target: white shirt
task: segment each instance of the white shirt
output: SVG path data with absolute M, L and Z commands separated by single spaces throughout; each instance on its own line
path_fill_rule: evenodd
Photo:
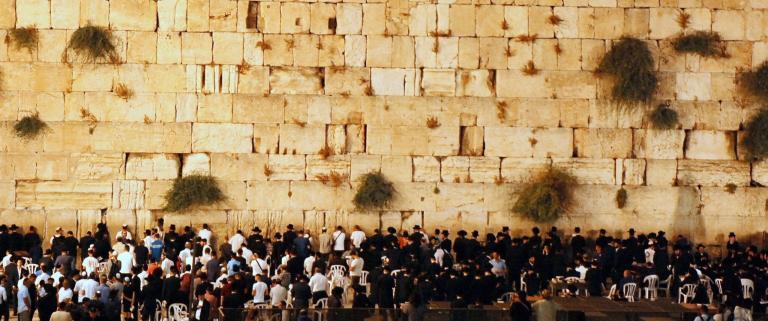
M 184 266 L 189 265 L 193 265 L 192 261 L 193 257 L 191 249 L 189 249 L 185 248 L 185 249 L 180 252 L 179 252 L 178 256 L 179 260 Z
M 201 229 L 198 234 L 201 239 L 205 239 L 209 245 L 211 241 L 212 232 L 210 230 L 206 229 Z
M 269 268 L 269 266 L 266 262 L 266 261 L 260 258 L 252 260 L 250 265 L 252 269 L 252 273 L 254 276 L 257 275 L 261 274 L 266 275 Z
M 67 300 L 71 300 L 73 297 L 73 293 L 72 289 L 69 289 L 63 287 L 59 289 L 58 294 L 58 304 Z
M 271 306 L 275 307 L 279 306 L 280 302 L 283 301 L 287 301 L 287 295 L 288 297 L 287 289 L 284 287 L 279 283 L 278 282 L 275 286 L 270 289 Z
M 362 258 L 358 257 L 356 258 L 351 260 L 350 264 L 349 271 L 350 276 L 361 276 L 363 271 L 364 261 Z
M 259 282 L 254 283 L 252 289 L 254 297 L 253 298 L 253 303 L 257 304 L 265 302 L 265 298 L 267 289 L 267 284 L 261 281 L 257 281 Z
M 130 274 L 130 272 L 133 266 L 134 262 L 134 258 L 132 253 L 130 252 L 125 252 L 120 254 L 117 258 L 120 263 L 120 273 L 123 274 Z
M 18 288 L 17 297 L 17 309 L 18 307 L 17 313 L 19 313 L 30 310 L 29 309 L 29 308 L 25 302 L 24 303 L 24 298 L 25 298 L 29 299 L 31 304 L 31 299 L 29 296 L 28 288 L 26 286 L 22 285 Z
M 360 248 L 362 242 L 366 240 L 366 236 L 364 232 L 360 230 L 356 230 L 351 233 L 350 238 L 355 248 Z
M 2 265 L 4 268 L 11 263 L 11 258 L 12 258 L 11 254 L 7 254 L 7 255 L 3 257 L 2 261 Z
M 342 251 L 346 250 L 344 245 L 346 236 L 344 232 L 336 230 L 332 235 L 332 239 L 334 243 L 333 247 L 334 251 Z
M 245 246 L 244 246 L 242 247 L 241 248 L 242 252 L 242 256 L 246 262 L 246 265 L 250 265 L 251 259 L 252 261 L 253 252 Z
M 656 251 L 652 248 L 648 248 L 644 251 L 646 263 L 653 263 L 655 252 Z
M 146 246 L 149 249 L 151 249 L 151 244 L 154 240 L 154 238 L 150 235 L 151 236 L 146 236 L 143 240 L 145 248 Z
M 326 276 L 320 273 L 315 273 L 310 279 L 310 280 L 308 284 L 310 287 L 312 292 L 327 292 L 328 282 L 328 280 Z
M 8 299 L 6 291 L 4 287 L 0 287 L 0 304 L 2 304 L 8 301 Z
M 231 237 L 229 241 L 230 244 L 232 248 L 232 251 L 236 253 L 241 247 L 242 245 L 245 241 L 246 240 L 244 236 L 238 233 L 237 233 Z
M 582 265 L 580 265 L 574 269 L 576 271 L 580 273 L 580 279 L 584 280 L 585 279 L 588 268 Z
M 435 252 L 433 256 L 434 256 L 439 266 L 443 267 L 443 258 L 445 254 L 445 250 L 441 248 L 438 248 Z
M 122 230 L 116 234 L 115 239 L 116 240 L 121 237 L 122 237 L 123 240 L 132 240 L 132 235 L 130 231 Z
M 96 271 L 99 265 L 99 260 L 94 257 L 91 256 L 87 257 L 83 260 L 82 265 L 88 276 L 89 275 Z
M 95 297 L 96 289 L 99 284 L 97 281 L 91 279 L 87 279 L 83 281 L 80 291 L 79 302 L 83 302 L 83 299 L 87 297 L 88 298 L 92 300 Z
M 168 258 L 166 257 L 161 263 L 161 268 L 163 272 L 163 274 L 167 274 L 170 273 L 170 269 L 174 264 L 174 262 Z
M 313 256 L 309 256 L 304 260 L 303 265 L 304 269 L 306 274 L 308 275 L 312 273 L 312 267 L 315 261 L 315 257 Z
M 37 278 L 35 282 L 39 284 L 40 282 L 47 283 L 47 281 L 50 277 L 50 275 L 45 272 L 41 272 L 37 277 Z

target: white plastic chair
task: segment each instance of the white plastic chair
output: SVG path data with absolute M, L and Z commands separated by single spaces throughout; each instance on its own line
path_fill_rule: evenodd
M 685 284 L 680 287 L 678 295 L 678 303 L 680 304 L 685 303 L 689 303 L 689 300 L 692 300 L 695 296 L 696 284 Z
M 607 297 L 605 298 L 612 299 L 616 296 L 617 286 L 616 284 L 613 284 L 610 289 Z
M 109 272 L 108 267 L 109 266 L 109 262 L 100 262 L 97 269 L 98 274 L 105 274 Z
M 314 305 L 315 308 L 326 309 L 327 307 L 327 303 L 328 299 L 327 298 L 323 298 L 316 301 Z
M 334 265 L 330 267 L 329 271 L 329 278 L 332 278 L 336 276 L 344 276 L 346 273 L 346 269 L 347 268 L 342 265 Z
M 188 321 L 189 317 L 187 306 L 181 303 L 176 303 L 169 306 L 169 310 L 168 321 Z
M 659 277 L 656 275 L 647 275 L 643 280 L 643 284 L 647 284 L 644 288 L 644 295 L 645 299 L 656 300 L 658 295 L 658 291 Z
M 575 277 L 566 277 L 564 280 L 566 284 L 566 286 L 569 284 L 576 284 L 581 283 L 582 279 L 581 281 L 580 277 Z M 580 293 L 578 287 L 575 293 L 577 295 L 581 294 Z M 564 289 L 568 289 L 567 287 Z
M 256 320 L 268 320 L 270 317 L 270 305 L 266 303 L 258 303 L 260 304 L 256 304 L 252 307 L 256 310 Z
M 723 290 L 722 285 L 723 279 L 722 278 L 718 278 L 714 280 L 716 286 L 721 296 L 721 303 L 726 301 L 727 297 L 727 295 L 723 293 Z
M 156 300 L 155 320 L 160 321 L 164 321 L 168 320 L 167 317 L 166 302 L 164 301 Z
M 499 301 L 505 303 L 503 304 L 508 304 L 511 302 L 512 298 L 513 292 L 507 292 L 503 294 L 502 295 L 499 300 Z
M 315 310 L 312 312 L 314 316 L 314 321 L 324 321 L 324 316 L 323 311 L 319 310 Z
M 28 271 L 30 275 L 35 274 L 36 271 L 38 270 L 39 266 L 40 265 L 36 264 L 29 263 L 24 266 L 24 269 Z
M 23 257 L 24 263 L 25 266 L 31 264 L 32 264 L 32 258 L 28 257 Z
M 659 289 L 664 289 L 665 295 L 669 299 L 671 295 L 672 274 L 670 274 L 667 278 L 663 280 L 659 280 Z
M 637 287 L 637 283 L 627 283 L 623 285 L 622 291 L 623 293 L 625 298 L 630 302 L 635 302 L 635 296 Z
M 368 285 L 368 280 L 369 272 L 367 271 L 362 271 L 359 282 L 359 285 L 364 287 Z
M 753 295 L 754 291 L 754 283 L 752 280 L 743 278 L 742 277 L 741 282 L 743 295 L 744 299 L 751 299 Z

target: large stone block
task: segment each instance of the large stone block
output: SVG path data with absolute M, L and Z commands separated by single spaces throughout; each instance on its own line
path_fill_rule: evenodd
M 2 180 L 0 183 L 0 208 L 5 209 L 12 209 L 16 207 L 16 182 L 12 180 Z
M 72 153 L 68 162 L 69 166 L 70 177 L 79 180 L 111 180 L 123 178 L 125 172 L 124 161 L 124 157 L 122 153 L 95 154 L 87 153 L 84 154 Z
M 413 157 L 413 181 L 418 182 L 441 182 L 441 174 L 440 161 L 436 158 L 432 156 L 426 156 L 422 157 Z
M 140 209 L 144 208 L 145 196 L 144 194 L 145 190 L 145 182 L 140 180 L 121 180 L 113 182 L 113 191 L 112 208 L 123 209 Z
M 690 159 L 719 160 L 731 160 L 736 159 L 735 150 L 736 138 L 734 132 L 697 130 L 694 130 L 687 133 L 686 141 L 685 158 Z
M 749 163 L 741 161 L 719 160 L 678 160 L 677 177 L 677 182 L 679 185 L 702 186 L 724 186 L 730 184 L 734 184 L 738 186 L 748 186 L 750 182 L 750 170 Z
M 412 157 L 408 156 L 390 156 L 386 155 L 381 157 L 381 173 L 387 177 L 390 180 L 394 182 L 411 182 L 413 178 L 413 168 Z
M 574 143 L 573 145 L 573 130 L 569 128 L 547 128 L 543 129 L 539 128 L 535 128 L 533 131 L 533 135 L 532 140 L 529 141 L 533 148 L 533 157 L 571 157 L 573 154 Z
M 485 127 L 485 156 L 513 157 L 533 157 L 533 147 L 531 143 L 533 140 L 533 129 L 529 128 L 511 127 L 491 127 Z
M 196 152 L 218 152 L 247 153 L 252 152 L 253 125 L 247 124 L 216 124 L 196 123 L 192 128 L 192 143 L 191 141 L 192 150 Z
M 43 182 L 25 181 L 19 181 L 16 187 L 16 206 L 22 208 L 41 209 L 70 209 L 74 208 L 87 209 L 97 209 L 108 208 L 112 203 L 112 182 L 61 182 L 47 181 Z
M 442 182 L 456 182 L 458 181 L 473 182 L 470 173 L 470 157 L 464 156 L 456 156 L 454 157 L 447 157 L 440 162 L 440 177 Z
M 188 176 L 193 174 L 206 175 L 211 175 L 211 159 L 209 155 L 204 153 L 194 153 L 183 155 L 182 160 L 182 176 Z
M 401 126 L 394 127 L 368 126 L 366 142 L 367 150 L 368 154 L 415 155 L 424 155 L 445 156 L 458 154 L 459 148 L 459 127 L 444 125 L 436 128 Z
M 632 129 L 617 129 L 597 128 L 595 129 L 576 129 L 574 132 L 574 140 L 576 153 L 578 157 L 595 158 L 629 158 L 632 152 Z
M 150 0 L 111 0 L 109 13 L 110 27 L 116 30 L 130 30 L 155 31 L 157 24 L 157 2 Z
M 612 159 L 587 159 L 569 158 L 561 159 L 553 159 L 553 167 L 564 171 L 574 176 L 578 183 L 587 185 L 594 184 L 601 184 L 610 185 L 615 184 L 615 161 Z
M 125 175 L 126 179 L 155 180 L 167 180 L 174 179 L 179 176 L 181 163 L 178 156 L 174 154 L 148 154 L 132 153 L 127 156 Z
M 636 158 L 659 159 L 679 159 L 683 158 L 683 150 L 685 138 L 685 132 L 678 130 L 658 130 L 647 129 L 643 130 L 634 130 L 634 154 Z
M 501 162 L 501 174 L 502 182 L 515 183 L 527 183 L 539 175 L 547 171 L 552 164 L 552 160 L 548 158 L 503 158 Z
M 278 155 L 274 154 L 269 156 L 267 167 L 264 170 L 267 175 L 269 180 L 304 180 L 305 178 L 306 163 L 304 155 Z
M 319 70 L 308 68 L 272 68 L 270 75 L 270 92 L 273 94 L 323 94 L 323 89 L 322 83 L 323 77 Z

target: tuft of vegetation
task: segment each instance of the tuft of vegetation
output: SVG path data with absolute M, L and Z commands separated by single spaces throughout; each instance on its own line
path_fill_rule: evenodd
M 516 37 L 516 39 L 518 42 L 527 43 L 532 43 L 536 41 L 538 37 L 538 34 L 521 34 Z
M 329 174 L 318 174 L 314 177 L 318 180 L 324 185 L 329 185 L 333 187 L 340 187 L 343 183 L 347 181 L 347 175 L 342 174 L 332 170 Z
M 768 101 L 768 61 L 765 61 L 754 70 L 742 73 L 739 77 L 739 84 L 745 88 L 749 93 L 765 101 Z
M 505 180 L 502 175 L 498 175 L 494 176 L 494 184 L 497 185 L 503 185 L 505 182 Z
M 101 60 L 115 63 L 119 62 L 119 58 L 117 54 L 114 37 L 109 29 L 103 27 L 88 25 L 76 30 L 72 35 L 68 43 L 67 48 L 73 50 L 79 60 L 86 63 L 92 63 Z
M 433 190 L 434 195 L 435 194 L 439 194 L 440 192 L 440 190 L 436 185 Z
M 354 197 L 353 202 L 358 209 L 363 209 L 367 210 L 384 208 L 390 204 L 395 195 L 396 190 L 392 182 L 387 179 L 381 172 L 371 172 L 364 175 L 361 179 L 362 182 L 359 187 Z
M 506 113 L 508 107 L 508 103 L 505 101 L 501 101 L 501 100 L 496 102 L 497 114 L 497 118 L 498 118 L 500 122 L 504 122 L 507 118 Z
M 505 20 L 504 19 L 501 23 L 501 29 L 504 30 L 508 30 L 509 28 L 509 23 Z
M 522 214 L 535 222 L 551 222 L 556 220 L 567 210 L 572 198 L 572 188 L 575 183 L 575 179 L 568 173 L 555 169 L 551 169 L 537 177 L 532 183 L 527 184 L 519 194 L 519 196 L 513 207 L 513 210 Z
M 303 128 L 307 125 L 307 122 L 305 121 L 303 121 L 297 118 L 292 118 L 292 123 L 299 126 Z
M 733 183 L 729 183 L 725 185 L 726 191 L 731 194 L 734 194 L 737 188 L 737 185 Z
M 434 129 L 440 127 L 441 125 L 439 121 L 436 117 L 432 116 L 430 116 L 426 121 L 426 126 L 431 129 Z
M 681 28 L 685 29 L 690 25 L 691 15 L 681 9 L 681 10 L 678 11 L 678 15 L 676 19 L 676 21 Z
M 652 110 L 648 118 L 655 128 L 660 129 L 671 129 L 675 128 L 678 122 L 678 115 L 676 111 L 670 108 L 668 104 L 660 104 L 653 110 Z
M 266 177 L 270 177 L 273 173 L 273 172 L 270 167 L 266 164 L 263 167 L 263 173 L 265 176 Z M 279 152 L 278 153 L 279 155 Z
M 37 49 L 39 38 L 38 30 L 33 27 L 23 27 L 9 30 L 9 31 L 6 37 L 6 42 L 10 44 L 11 42 L 17 50 L 24 48 L 31 52 Z
M 264 51 L 269 50 L 273 49 L 272 48 L 271 44 L 267 41 L 260 41 L 255 45 Z
M 565 20 L 560 17 L 560 16 L 553 14 L 548 17 L 547 21 L 550 25 L 555 26 L 559 26 Z
M 621 209 L 625 207 L 628 199 L 628 194 L 626 190 L 623 186 L 622 188 L 618 190 L 615 197 L 616 203 L 618 208 Z
M 520 70 L 526 75 L 529 76 L 533 76 L 538 74 L 540 72 L 539 71 L 535 66 L 534 62 L 532 60 L 528 60 L 530 61 Z
M 687 34 L 682 34 L 676 37 L 672 42 L 673 47 L 677 53 L 686 53 L 697 54 L 703 57 L 727 57 L 728 55 L 725 45 L 721 38 L 720 34 L 716 32 L 702 31 L 697 31 Z
M 95 115 L 94 115 L 88 110 L 84 108 L 80 108 L 80 115 L 81 119 L 87 122 L 89 126 L 89 134 L 93 134 L 98 122 L 98 120 Z
M 754 116 L 746 125 L 744 138 L 742 144 L 746 151 L 747 157 L 749 160 L 758 161 L 768 158 L 768 109 L 764 108 Z
M 554 48 L 554 52 L 558 55 L 562 54 L 563 50 L 559 43 L 558 43 L 553 46 Z
M 611 49 L 603 58 L 598 68 L 598 72 L 608 74 L 615 78 L 615 83 L 612 90 L 612 96 L 615 101 L 625 105 L 648 102 L 652 97 L 658 85 L 658 78 L 654 69 L 654 61 L 650 50 L 645 42 L 636 38 L 624 37 L 615 43 Z
M 243 60 L 240 65 L 237 66 L 237 70 L 238 74 L 243 75 L 248 73 L 251 69 L 251 65 L 247 62 L 244 60 Z
M 127 86 L 127 85 L 123 83 L 119 83 L 114 86 L 113 91 L 118 97 L 124 99 L 124 100 L 128 100 L 134 96 L 134 91 Z
M 17 136 L 18 137 L 24 139 L 31 140 L 36 138 L 40 135 L 45 133 L 49 128 L 46 123 L 42 121 L 37 113 L 24 117 L 20 120 L 14 125 L 14 130 Z
M 179 212 L 197 206 L 211 205 L 225 200 L 225 196 L 219 187 L 218 183 L 213 176 L 197 174 L 193 174 L 188 176 L 179 178 L 175 180 L 171 189 L 166 193 L 165 198 L 166 204 L 163 210 L 170 212 Z
M 333 149 L 327 144 L 321 148 L 318 152 L 319 157 L 324 160 L 326 159 L 330 156 L 333 155 Z

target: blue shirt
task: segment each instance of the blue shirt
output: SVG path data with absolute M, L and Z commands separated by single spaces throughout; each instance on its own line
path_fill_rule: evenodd
M 25 302 L 24 301 L 25 298 L 30 299 L 29 296 L 28 288 L 26 286 L 22 285 L 18 288 L 17 299 L 18 304 L 17 307 L 17 313 L 19 313 L 30 310 L 29 309 L 29 308 Z
M 227 265 L 228 276 L 235 274 L 234 267 L 237 266 L 239 267 L 240 266 L 240 262 L 234 258 L 230 260 Z
M 163 248 L 163 242 L 160 240 L 155 240 L 151 242 L 151 254 L 153 259 L 158 262 L 160 261 Z

